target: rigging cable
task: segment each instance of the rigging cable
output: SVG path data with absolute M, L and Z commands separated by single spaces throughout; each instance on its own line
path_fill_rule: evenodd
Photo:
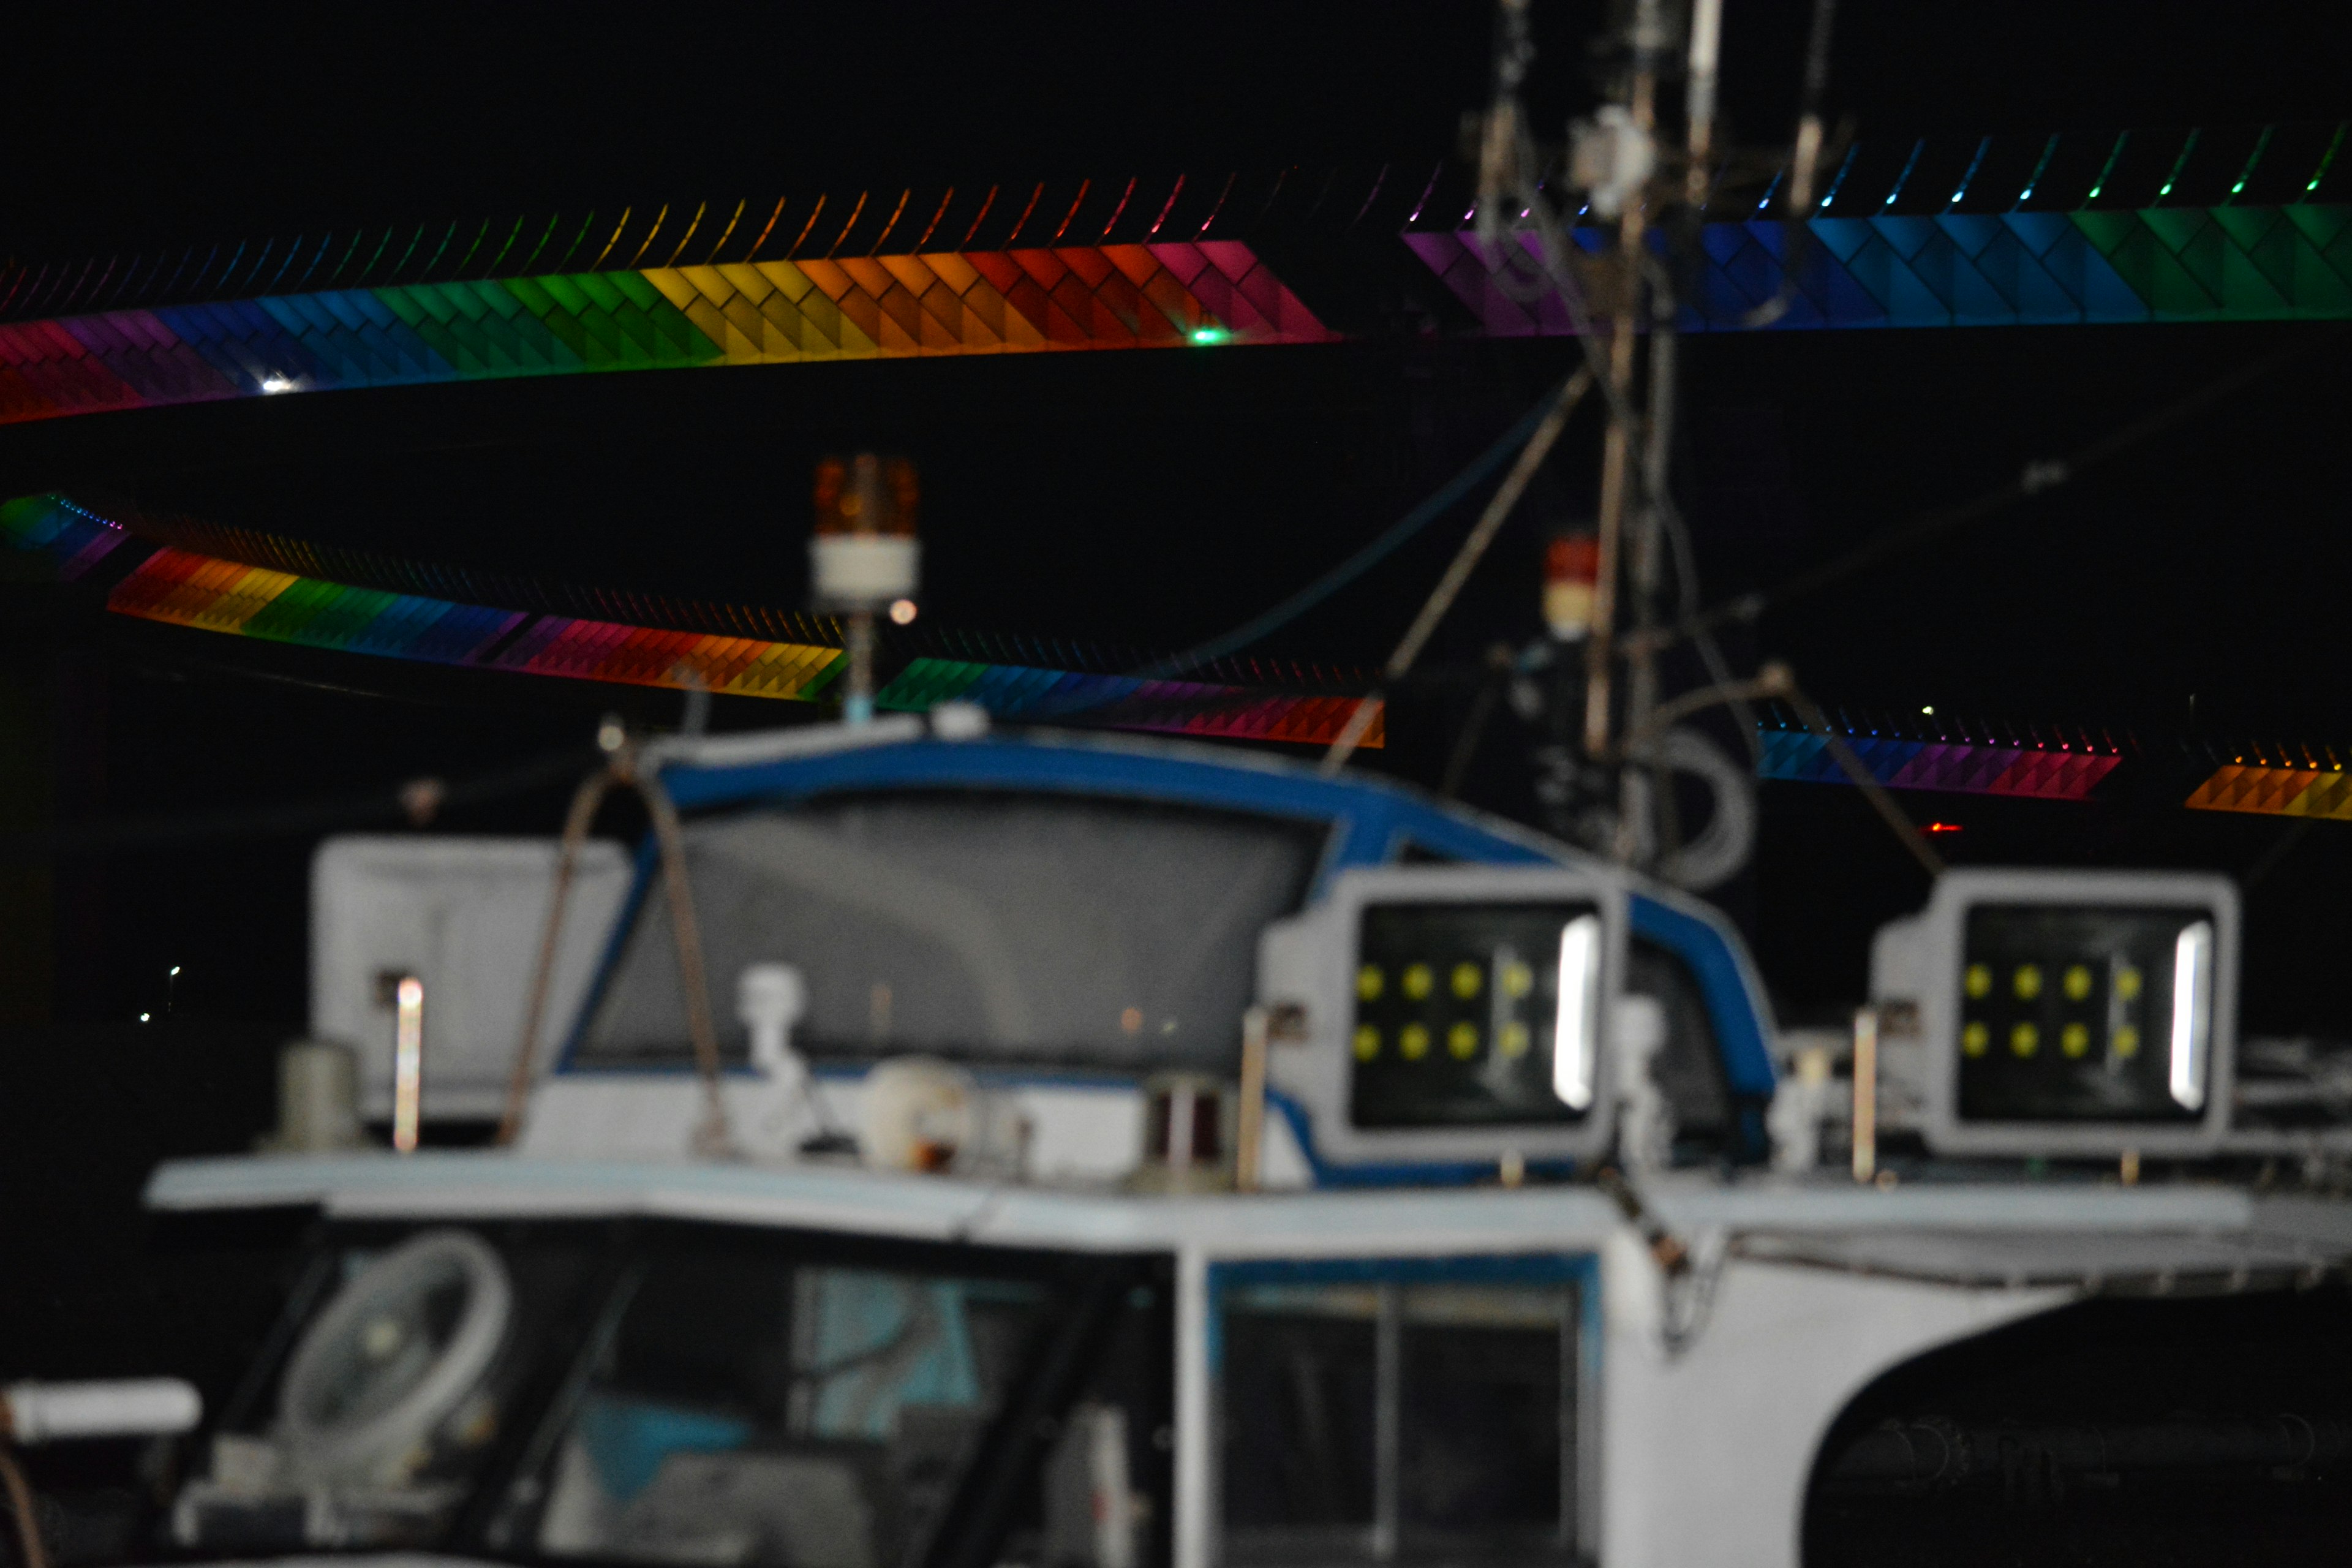
M 1539 399 L 1464 468 L 1371 541 L 1312 582 L 1258 616 L 1188 650 L 1152 661 L 1131 673 L 1139 679 L 1165 679 L 1220 659 L 1265 637 L 1317 606 L 1403 545 L 1443 515 L 1528 443 L 1565 389 L 1566 383 Z
M 1962 502 L 1921 512 L 1830 560 L 1795 574 L 1770 588 L 1744 595 L 1681 619 L 1651 634 L 1656 650 L 1709 635 L 1717 627 L 1757 621 L 1767 612 L 1828 587 L 2022 500 L 2062 486 L 2319 348 L 2336 343 L 2352 329 L 2347 322 L 2252 363 L 2089 443 L 2065 458 L 2027 462 L 2014 478 Z

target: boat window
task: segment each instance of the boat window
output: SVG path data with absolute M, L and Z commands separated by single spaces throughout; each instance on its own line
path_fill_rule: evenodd
M 940 1541 L 990 1533 L 1027 1562 L 1051 1543 L 1062 1568 L 1139 1568 L 1160 1561 L 1152 1528 L 1164 1515 L 1164 1398 L 1145 1369 L 1170 1360 L 1155 1284 L 1122 1283 L 1101 1311 L 1059 1270 L 979 1272 L 865 1253 L 837 1261 L 758 1245 L 664 1251 L 626 1282 L 607 1326 L 587 1344 L 575 1394 L 551 1412 L 491 1543 L 545 1556 L 734 1568 L 891 1568 L 933 1555 Z M 1006 1431 L 1007 1409 L 1024 1400 L 1025 1436 Z M 1076 1364 L 1084 1381 L 1053 1386 L 1053 1366 Z
M 442 1226 L 410 1235 L 378 1227 L 340 1232 L 314 1254 L 244 1385 L 232 1397 L 173 1509 L 171 1530 L 178 1544 L 208 1552 L 278 1552 L 328 1544 L 396 1551 L 437 1543 L 498 1456 L 501 1436 L 527 1416 L 535 1356 L 595 1299 L 600 1239 L 590 1226 L 513 1225 L 485 1231 Z
M 1167 1259 L 1016 1255 L 697 1225 L 578 1222 L 562 1225 L 337 1228 L 312 1258 L 278 1327 L 174 1502 L 173 1541 L 207 1556 L 337 1548 L 689 1564 L 701 1568 L 898 1568 L 950 1542 L 996 1561 L 1077 1568 L 1165 1568 L 1171 1524 L 1172 1315 Z
M 1259 931 L 1301 905 L 1328 831 L 1324 823 L 1097 798 L 968 793 L 872 795 L 741 811 L 691 822 L 685 831 L 697 915 L 725 1053 L 740 1060 L 748 1047 L 732 1004 L 734 979 L 750 963 L 793 963 L 805 977 L 809 1005 L 794 1042 L 812 1057 L 869 1058 L 913 1049 L 965 1060 L 1230 1071 L 1238 1058 L 1239 1018 L 1249 1002 Z M 681 1064 L 690 1059 L 668 906 L 655 888 L 641 900 L 574 1059 L 604 1067 Z
M 785 1266 L 755 1253 L 676 1257 L 646 1270 L 604 1347 L 552 1454 L 535 1545 L 545 1554 L 696 1564 L 775 1563 L 804 1568 L 877 1568 L 900 1562 L 934 1520 L 1003 1403 L 1044 1314 L 1045 1294 L 1037 1284 L 868 1268 Z
M 1221 1508 L 1228 1560 L 1242 1564 L 1300 1562 L 1573 1560 L 1579 1542 L 1579 1287 L 1574 1281 L 1463 1282 L 1407 1278 L 1236 1283 L 1221 1292 L 1219 1404 Z

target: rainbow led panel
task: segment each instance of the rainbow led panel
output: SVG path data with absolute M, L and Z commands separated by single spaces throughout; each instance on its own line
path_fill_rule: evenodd
M 1699 233 L 1699 258 L 1681 300 L 1683 330 L 2311 320 L 2352 317 L 2352 122 L 1871 142 L 1851 146 L 1830 171 L 1801 231 L 1786 224 L 1779 179 L 1762 191 L 1717 190 Z M 1489 333 L 1511 336 L 1566 333 L 1568 314 L 1528 257 L 1486 253 L 1473 233 L 1475 207 L 1458 174 L 1431 180 L 1406 222 L 1405 242 Z M 1592 226 L 1575 230 L 1576 243 L 1588 253 L 1606 248 L 1610 236 Z
M 1318 343 L 1333 337 L 1243 243 L 1206 240 L 887 255 L 573 272 L 333 289 L 0 323 L 0 423 L 244 396 L 597 371 L 1224 343 Z
M 975 702 L 999 717 L 1045 722 L 1070 717 L 1102 726 L 1218 737 L 1328 744 L 1345 725 L 1357 701 L 1355 698 L 1274 694 L 1219 684 L 1153 679 L 926 658 L 914 659 L 875 698 L 878 708 L 922 710 L 950 699 Z M 1384 713 L 1375 718 L 1363 744 L 1377 748 L 1384 743 Z
M 2352 316 L 2352 205 L 2296 205 L 1812 218 L 1806 226 L 1812 237 L 1788 310 L 1775 329 L 2343 319 Z M 1705 225 L 1697 295 L 1680 314 L 1685 331 L 1742 330 L 1749 313 L 1781 292 L 1787 231 L 1779 220 Z M 1559 335 L 1570 331 L 1565 306 L 1549 290 L 1525 300 L 1506 290 L 1473 233 L 1408 233 L 1404 241 L 1473 312 L 1487 333 L 1499 336 Z M 1578 230 L 1577 239 L 1589 251 L 1607 243 L 1599 230 Z
M 1876 782 L 1890 788 L 2011 795 L 2055 800 L 2083 800 L 2123 759 L 2114 752 L 2071 745 L 2042 748 L 1845 734 L 1843 740 Z M 1757 770 L 1759 779 L 1842 784 L 1850 782 L 1822 737 L 1804 730 L 1759 727 L 1760 753 Z
M 74 581 L 107 557 L 127 536 L 117 523 L 54 494 L 19 498 L 0 503 L 0 539 L 17 552 L 43 558 L 48 577 Z
M 301 646 L 509 672 L 794 700 L 820 700 L 846 665 L 834 646 L 652 627 L 565 615 L 491 608 L 429 595 L 352 585 L 139 538 L 121 523 L 61 496 L 41 495 L 0 503 L 0 542 L 46 578 L 75 579 L 123 546 L 146 553 L 110 591 L 108 609 L 141 619 Z M 919 712 L 950 699 L 975 702 L 1002 719 L 1248 740 L 1327 744 L 1346 723 L 1354 698 L 1283 693 L 1214 682 L 1158 680 L 931 657 L 909 658 L 877 696 L 878 707 Z M 177 519 L 150 521 L 142 527 L 196 537 L 235 537 L 231 532 Z M 287 542 L 247 535 L 242 543 L 268 558 L 314 553 Z M 377 563 L 408 576 L 441 574 L 412 564 Z M 1363 743 L 1382 744 L 1384 713 Z
M 2190 809 L 2250 813 L 2352 820 L 2352 777 L 2338 765 L 2324 768 L 2233 763 L 2219 767 L 2184 803 Z

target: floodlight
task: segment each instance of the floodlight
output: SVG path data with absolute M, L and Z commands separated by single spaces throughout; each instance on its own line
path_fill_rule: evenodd
M 2193 1154 L 2216 1150 L 2226 1130 L 2232 1079 L 2240 919 L 2237 891 L 2226 879 L 2200 874 L 1971 869 L 1945 873 L 1922 913 L 1882 929 L 1873 952 L 1873 999 L 1916 1005 L 1925 1051 L 1924 1135 L 1936 1152 L 2081 1156 Z
M 1297 1020 L 1269 1062 L 1269 1085 L 1279 1101 L 1303 1118 L 1316 1163 L 1336 1172 L 1372 1166 L 1490 1165 L 1511 1154 L 1528 1162 L 1582 1160 L 1605 1152 L 1612 1130 L 1608 1033 L 1623 968 L 1626 894 L 1612 872 L 1518 868 L 1412 867 L 1347 871 L 1312 910 L 1269 928 L 1260 945 L 1260 997 L 1278 1016 Z

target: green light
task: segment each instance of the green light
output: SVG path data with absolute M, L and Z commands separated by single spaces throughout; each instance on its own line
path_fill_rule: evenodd
M 2105 179 L 2111 174 L 2128 140 L 2130 132 L 2126 131 L 2119 135 L 2097 179 L 2091 189 L 2087 199 L 2095 200 L 2101 195 Z
M 2179 177 L 2196 145 L 2202 128 L 2192 130 L 2188 135 L 2178 157 L 2158 195 L 2159 200 L 2169 196 Z
M 2240 175 L 2231 188 L 2230 195 L 2231 198 L 2242 193 L 2245 186 L 2273 135 L 2275 127 L 2265 127 Z
M 2347 129 L 2352 129 L 2352 121 L 2340 123 L 2326 151 L 2305 188 L 2306 195 L 2315 192 L 2325 178 L 2346 137 Z
M 1189 341 L 1197 345 L 1214 345 L 1228 342 L 1232 335 L 1228 330 L 1216 327 L 1202 327 L 1192 331 Z

